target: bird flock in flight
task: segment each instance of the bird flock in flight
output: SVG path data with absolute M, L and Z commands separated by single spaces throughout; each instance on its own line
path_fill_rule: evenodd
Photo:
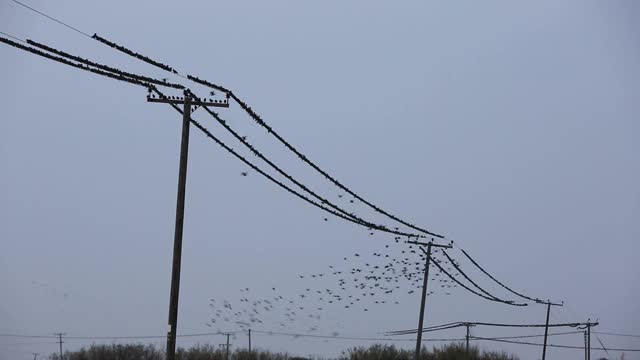
M 360 252 L 342 256 L 322 271 L 309 273 L 300 273 L 290 282 L 299 284 L 294 292 L 275 286 L 257 289 L 246 287 L 239 289 L 234 298 L 209 300 L 210 318 L 205 324 L 220 331 L 231 328 L 239 328 L 243 330 L 264 326 L 271 328 L 275 325 L 280 330 L 289 330 L 303 325 L 310 334 L 319 329 L 321 319 L 330 312 L 335 312 L 339 310 L 369 312 L 384 306 L 396 306 L 407 300 L 407 295 L 420 295 L 425 271 L 425 255 L 418 249 L 418 245 L 407 244 L 402 237 L 397 236 L 374 252 Z M 460 275 L 452 265 L 436 259 L 433 254 L 430 275 L 431 287 L 426 296 L 435 294 L 437 290 L 444 295 L 450 295 L 459 286 L 432 263 L 436 260 L 448 273 L 456 278 Z

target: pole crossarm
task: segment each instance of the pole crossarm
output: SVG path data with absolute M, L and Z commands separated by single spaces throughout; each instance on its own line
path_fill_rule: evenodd
M 412 241 L 408 241 L 405 243 L 411 244 L 418 245 L 422 247 L 424 246 L 428 246 L 444 248 L 451 248 L 454 246 L 450 245 L 438 244 L 431 242 L 426 242 Z
M 210 107 L 216 107 L 229 108 L 228 100 L 209 100 L 209 101 L 197 99 L 198 98 L 191 98 L 191 105 L 197 106 Z M 176 99 L 168 98 L 156 98 L 147 96 L 147 102 L 154 103 L 165 103 L 178 105 L 182 105 L 186 102 L 184 98 L 174 98 Z
M 538 299 L 536 299 L 536 303 L 541 304 L 543 304 L 553 306 L 560 306 L 560 307 L 564 306 L 564 302 L 559 303 L 555 303 L 548 300 L 547 301 L 543 301 Z

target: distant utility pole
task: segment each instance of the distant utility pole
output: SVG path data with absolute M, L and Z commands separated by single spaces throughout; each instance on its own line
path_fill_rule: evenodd
M 430 263 L 431 253 L 431 247 L 451 248 L 451 245 L 445 245 L 435 244 L 431 241 L 427 243 L 420 242 L 416 241 L 406 241 L 410 244 L 418 245 L 422 251 L 426 255 L 424 276 L 422 290 L 422 294 L 420 311 L 418 324 L 416 345 L 415 356 L 415 360 L 418 360 L 420 353 L 422 345 L 422 341 L 423 325 L 426 297 Z M 425 246 L 428 247 L 426 251 L 422 248 Z
M 586 329 L 587 329 L 585 333 L 586 337 L 586 359 L 589 360 L 591 359 L 590 354 L 591 356 L 591 347 L 590 343 L 591 335 L 591 328 L 592 326 L 596 326 L 599 324 L 598 322 L 592 323 L 589 318 L 586 324 L 585 323 Z
M 466 337 L 465 335 L 466 344 L 465 351 L 467 359 L 470 359 L 469 348 L 470 331 L 470 327 L 475 326 L 469 323 L 465 323 L 463 324 L 466 328 Z
M 547 306 L 546 322 L 545 327 L 544 341 L 543 348 L 542 360 L 546 360 L 546 352 L 548 333 L 549 324 L 550 308 L 552 305 L 557 306 L 563 306 L 563 303 L 553 303 L 549 301 L 549 300 L 545 302 L 540 300 L 536 300 L 537 303 L 542 304 L 546 304 Z
M 32 353 L 34 356 L 34 360 L 37 360 L 37 355 L 38 357 L 39 353 Z
M 248 329 L 248 349 L 250 356 L 252 351 L 251 340 L 251 329 Z
M 54 333 L 55 336 L 56 334 L 59 338 L 59 346 L 60 356 L 60 360 L 65 360 L 63 359 L 63 355 L 62 344 L 63 344 L 62 337 L 64 335 L 66 335 L 66 333 Z
M 229 345 L 230 345 L 229 343 L 230 333 L 227 333 L 226 336 L 227 337 L 226 344 L 226 358 L 224 359 L 229 360 Z
M 183 104 L 183 115 L 178 184 L 176 214 L 174 240 L 173 256 L 168 324 L 170 328 L 167 338 L 167 360 L 175 360 L 176 338 L 176 334 L 178 310 L 180 278 L 182 243 L 183 231 L 187 168 L 189 137 L 189 129 L 191 117 L 191 105 L 202 106 L 229 107 L 228 102 L 222 102 L 202 101 L 193 97 L 188 91 L 184 91 L 184 98 L 168 97 L 154 98 L 150 96 L 146 97 L 148 102 L 176 104 Z
M 587 331 L 584 331 L 584 354 L 585 360 L 588 360 L 588 354 L 587 335 Z

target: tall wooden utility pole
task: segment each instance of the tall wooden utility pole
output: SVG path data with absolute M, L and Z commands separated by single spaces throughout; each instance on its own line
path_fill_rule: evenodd
M 183 104 L 183 114 L 179 169 L 177 199 L 174 240 L 172 269 L 168 324 L 170 328 L 168 333 L 166 350 L 167 354 L 167 360 L 175 360 L 176 336 L 179 296 L 182 243 L 186 186 L 187 167 L 190 123 L 191 119 L 191 105 L 204 106 L 229 107 L 228 102 L 208 101 L 203 101 L 193 98 L 190 92 L 184 91 L 184 98 L 170 97 L 155 98 L 148 95 L 147 101 L 156 103 Z
M 557 306 L 563 306 L 563 303 L 553 303 L 549 301 L 544 302 L 540 300 L 536 300 L 537 303 L 542 304 L 546 304 L 547 306 L 546 320 L 545 327 L 544 341 L 543 348 L 542 360 L 546 360 L 546 352 L 548 333 L 549 323 L 550 309 L 552 305 Z
M 453 246 L 436 244 L 432 242 L 425 243 L 416 241 L 407 241 L 408 244 L 418 245 L 425 255 L 426 255 L 424 276 L 422 290 L 422 294 L 420 311 L 418 324 L 416 345 L 415 356 L 415 360 L 418 360 L 420 353 L 422 345 L 422 340 L 423 326 L 426 297 L 430 263 L 431 253 L 431 248 L 434 247 L 450 248 Z M 428 247 L 426 251 L 422 248 L 425 246 Z

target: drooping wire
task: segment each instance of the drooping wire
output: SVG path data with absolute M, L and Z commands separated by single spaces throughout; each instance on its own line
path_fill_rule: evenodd
M 47 18 L 64 26 L 76 32 L 88 37 L 92 37 L 90 35 L 74 27 L 54 18 L 38 10 L 19 1 L 15 0 L 10 0 L 15 3 L 20 5 Z
M 354 223 L 365 226 L 369 228 L 397 235 L 412 237 L 425 237 L 422 235 L 412 234 L 390 229 L 383 225 L 375 224 L 367 221 L 339 207 L 310 189 L 305 185 L 301 183 L 289 174 L 284 171 L 266 157 L 245 139 L 245 137 L 241 136 L 230 127 L 225 120 L 221 119 L 218 114 L 209 109 L 205 105 L 204 110 L 210 115 L 238 140 L 250 150 L 255 155 L 261 159 L 283 176 L 295 184 L 303 190 L 318 200 L 323 204 L 328 206 L 348 217 L 352 219 Z
M 386 229 L 388 228 L 382 226 L 365 222 L 329 209 L 322 205 L 293 190 L 269 175 L 248 161 L 212 135 L 209 131 L 196 121 L 192 119 L 192 122 L 202 131 L 214 141 L 240 159 L 252 168 L 296 196 L 319 208 L 324 210 L 336 216 L 357 224 L 367 226 L 379 230 L 405 236 L 415 236 L 417 235 Z M 69 61 L 63 58 L 57 57 L 30 47 L 24 46 L 7 39 L 0 38 L 1 41 L 21 49 L 65 64 L 101 75 L 153 89 L 160 96 L 166 99 L 166 96 L 160 92 L 155 87 L 150 84 L 133 79 L 127 77 L 127 73 L 122 72 L 117 69 L 111 68 L 110 71 L 114 71 L 118 74 L 103 71 Z M 182 112 L 179 108 L 172 104 L 171 105 L 182 114 Z
M 175 74 L 177 74 L 177 71 L 171 67 L 165 64 L 156 61 L 151 59 L 150 58 L 130 50 L 127 48 L 110 41 L 96 34 L 90 37 L 117 50 L 150 64 L 157 67 Z
M 70 66 L 97 74 L 103 76 L 137 85 L 145 87 L 149 87 L 149 85 L 141 81 L 104 71 L 93 68 L 89 66 L 84 65 L 72 62 L 60 57 L 54 56 L 34 48 L 22 45 L 18 43 L 8 39 L 0 37 L 0 41 L 9 45 L 36 55 L 47 58 L 54 61 Z
M 167 82 L 165 81 L 127 72 L 105 65 L 91 61 L 87 59 L 84 59 L 78 56 L 72 55 L 63 51 L 52 48 L 48 46 L 29 39 L 25 41 L 31 45 L 52 53 L 68 58 L 72 60 L 92 66 L 101 69 L 119 74 L 123 76 L 158 85 L 179 89 L 184 89 L 184 86 L 180 84 Z
M 490 297 L 475 291 L 468 287 L 462 283 L 460 281 L 450 274 L 440 265 L 438 260 L 434 260 L 432 263 L 442 272 L 459 285 L 468 291 L 478 296 L 486 299 L 492 301 L 506 304 L 514 306 L 528 306 L 524 303 L 515 303 L 514 301 L 510 301 L 502 300 L 498 298 L 494 297 Z
M 360 201 L 372 208 L 377 212 L 382 214 L 400 223 L 413 229 L 438 238 L 444 238 L 444 236 L 434 233 L 403 220 L 366 200 L 345 186 L 340 182 L 307 158 L 277 133 L 267 124 L 245 103 L 229 90 L 223 87 L 187 74 L 188 79 L 201 84 L 227 93 L 260 125 L 264 127 L 282 143 L 299 157 L 303 161 L 312 167 L 334 184 Z M 174 74 L 180 75 L 176 70 L 168 65 L 159 62 L 131 50 L 96 34 L 92 36 L 46 14 L 34 8 L 15 0 L 11 0 L 16 3 L 62 25 L 79 33 L 109 46 L 131 56 L 139 59 L 152 65 Z
M 480 291 L 486 295 L 495 299 L 500 300 L 482 288 L 471 279 L 456 263 L 448 254 L 444 249 L 441 249 L 442 254 L 443 254 L 458 272 L 468 281 L 473 285 Z
M 531 301 L 538 302 L 539 300 L 540 299 L 535 299 L 517 292 L 513 290 L 498 280 L 477 263 L 464 249 L 460 248 L 461 252 L 479 269 L 486 275 L 491 279 L 510 292 L 520 297 Z
M 356 337 L 333 335 L 322 335 L 310 334 L 294 333 L 286 332 L 270 331 L 252 330 L 252 333 L 264 334 L 269 335 L 276 335 L 285 336 L 313 338 L 328 339 L 351 340 L 378 341 L 409 341 L 414 342 L 414 339 L 395 339 L 385 338 L 363 337 Z M 423 341 L 462 341 L 465 339 L 456 339 L 453 338 L 449 339 L 423 339 Z
M 273 135 L 277 139 L 286 147 L 300 158 L 302 161 L 310 166 L 339 188 L 365 204 L 377 212 L 410 228 L 438 238 L 444 238 L 444 236 L 437 234 L 406 221 L 388 212 L 363 198 L 352 190 L 344 185 L 321 168 L 315 163 L 310 160 L 303 154 L 287 141 L 269 125 L 245 103 L 241 100 L 232 92 L 229 92 L 230 96 L 252 117 L 255 122 L 267 130 L 269 134 Z
M 593 331 L 590 333 L 596 334 L 609 335 L 613 336 L 630 337 L 640 338 L 640 335 L 632 334 L 627 334 L 617 333 L 607 332 Z
M 544 346 L 544 344 L 528 342 L 521 341 L 507 340 L 498 339 L 494 338 L 476 337 L 469 337 L 474 340 L 481 340 L 499 342 L 506 343 L 527 345 L 538 346 Z M 561 345 L 555 344 L 547 344 L 546 347 L 551 347 L 571 349 L 579 349 L 583 350 L 584 348 L 580 346 Z M 624 352 L 640 352 L 640 349 L 616 348 L 610 348 L 608 350 Z M 606 348 L 591 347 L 592 350 L 607 350 Z
M 235 157 L 240 160 L 255 171 L 259 173 L 286 191 L 314 206 L 343 219 L 352 222 L 356 221 L 340 213 L 330 209 L 314 201 L 294 190 L 265 172 L 261 169 L 236 152 L 216 137 L 207 129 L 197 121 L 192 118 L 189 120 L 208 137 L 226 150 Z M 156 88 L 150 85 L 150 88 L 162 98 L 166 98 L 167 97 Z M 177 112 L 182 113 L 182 110 L 174 104 L 170 104 Z
M 0 35 L 1 34 L 7 37 L 22 43 L 27 43 L 26 41 L 17 37 L 11 35 L 4 32 L 0 31 Z
M 461 326 L 477 326 L 498 327 L 521 328 L 543 328 L 547 326 L 550 327 L 563 327 L 578 328 L 581 326 L 585 325 L 585 323 L 562 323 L 540 324 L 517 324 L 501 323 L 479 322 L 460 322 Z M 406 330 L 401 330 L 389 331 L 384 334 L 391 335 L 407 335 L 416 333 L 418 329 L 408 329 Z

